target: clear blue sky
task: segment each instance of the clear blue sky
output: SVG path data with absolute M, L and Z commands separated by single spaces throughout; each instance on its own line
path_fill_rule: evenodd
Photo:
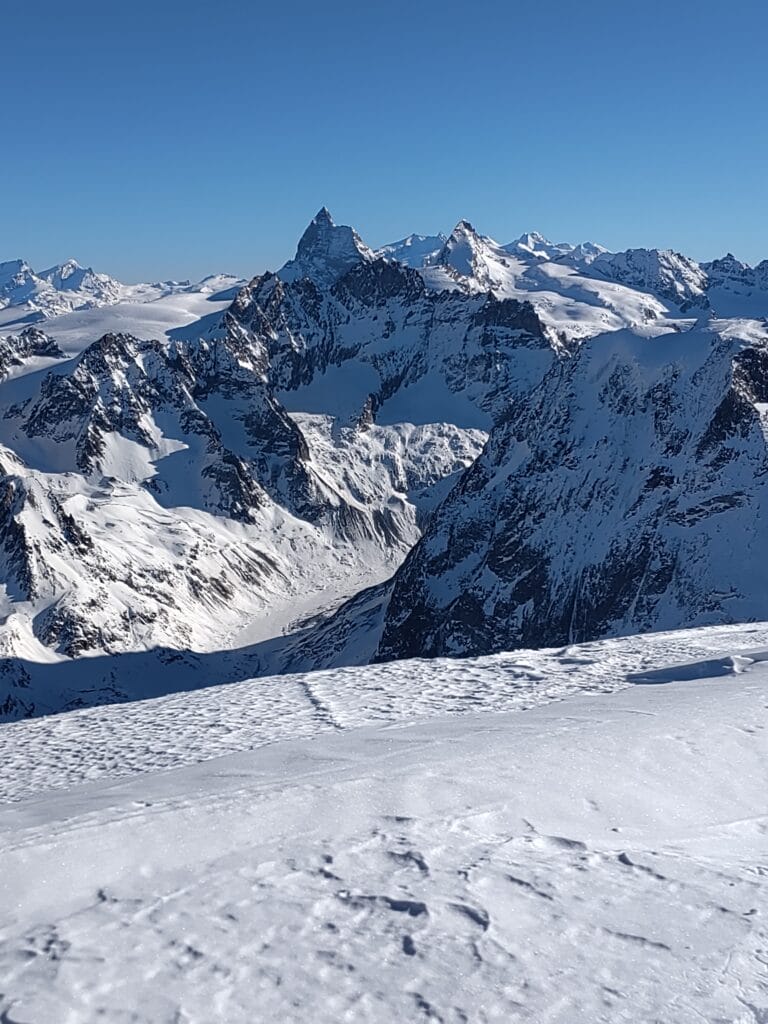
M 469 2 L 405 0 L 326 0 L 261 3 L 257 0 L 76 0 L 5 4 L 0 19 L 0 87 L 3 143 L 0 164 L 0 259 L 22 256 L 40 268 L 71 255 L 126 280 L 193 276 L 223 269 L 245 275 L 278 265 L 291 255 L 304 225 L 323 203 L 374 246 L 415 231 L 449 230 L 463 216 L 502 242 L 533 228 L 559 240 L 593 239 L 616 249 L 638 244 L 674 247 L 703 260 L 730 250 L 751 263 L 768 256 L 768 14 L 764 0 L 473 0 Z

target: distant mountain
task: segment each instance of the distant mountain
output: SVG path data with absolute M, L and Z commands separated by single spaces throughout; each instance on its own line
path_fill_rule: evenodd
M 617 253 L 603 253 L 591 262 L 590 268 L 593 273 L 643 291 L 649 292 L 679 307 L 683 312 L 707 306 L 708 276 L 704 269 L 688 257 L 670 250 L 646 249 L 631 249 Z
M 538 260 L 561 260 L 573 265 L 587 265 L 599 256 L 609 252 L 605 248 L 593 242 L 585 242 L 575 245 L 566 242 L 554 243 L 537 232 L 529 232 L 524 234 L 513 242 L 503 246 L 507 252 L 527 258 L 533 257 Z
M 432 236 L 413 234 L 409 235 L 405 238 L 382 247 L 376 251 L 376 255 L 398 262 L 415 269 L 421 268 L 431 261 L 439 252 L 447 240 L 446 236 L 442 233 Z
M 707 276 L 707 294 L 712 307 L 718 315 L 726 317 L 749 316 L 768 317 L 768 260 L 764 260 L 754 267 L 737 260 L 730 252 L 725 257 L 700 265 Z
M 486 427 L 506 409 L 513 395 L 540 378 L 563 344 L 541 321 L 528 301 L 497 299 L 494 294 L 430 290 L 417 270 L 380 258 L 361 259 L 325 289 L 308 278 L 285 282 L 281 274 L 257 277 L 240 293 L 213 336 L 244 337 L 265 350 L 268 376 L 282 402 L 293 411 L 332 413 L 349 423 L 450 422 L 463 427 Z
M 376 250 L 322 208 L 308 225 L 290 262 L 245 282 L 222 274 L 191 282 L 123 285 L 71 261 L 38 274 L 21 261 L 1 265 L 0 341 L 0 576 L 5 585 L 0 631 L 0 716 L 10 718 L 147 692 L 118 668 L 121 652 L 158 649 L 152 664 L 192 663 L 198 652 L 239 648 L 248 674 L 416 654 L 464 654 L 524 645 L 546 645 L 630 631 L 766 616 L 763 576 L 768 383 L 768 262 L 752 268 L 729 256 L 705 265 L 664 249 L 610 253 L 594 243 L 553 243 L 533 231 L 504 246 L 462 221 L 447 235 L 412 235 Z M 115 673 L 87 693 L 72 673 L 66 694 L 49 698 L 29 685 L 28 663 L 87 655 L 115 657 Z
M 242 281 L 230 275 L 212 275 L 195 284 L 189 281 L 164 281 L 152 283 L 124 284 L 107 275 L 81 266 L 72 259 L 38 273 L 22 260 L 0 263 L 0 336 L 6 332 L 22 330 L 24 326 L 74 314 L 97 325 L 99 316 L 87 316 L 92 311 L 123 305 L 134 307 L 138 304 L 147 304 L 178 295 L 202 295 L 213 301 L 232 300 Z M 135 323 L 137 319 L 134 308 L 126 308 L 124 316 L 117 317 Z M 75 322 L 74 317 L 62 325 L 68 334 Z M 147 318 L 150 322 L 155 319 L 150 311 Z M 187 316 L 180 323 L 189 322 Z
M 327 208 L 323 207 L 312 220 L 299 241 L 296 256 L 282 267 L 278 274 L 285 283 L 306 279 L 318 286 L 329 286 L 345 272 L 357 264 L 374 259 L 374 253 L 362 241 L 356 231 L 348 226 L 336 226 Z
M 90 268 L 83 268 L 73 259 L 37 274 L 23 259 L 0 264 L 0 309 L 11 307 L 25 307 L 29 312 L 39 314 L 41 319 L 78 309 L 84 309 L 116 302 L 121 296 L 123 287 L 119 282 L 105 274 L 96 273 Z

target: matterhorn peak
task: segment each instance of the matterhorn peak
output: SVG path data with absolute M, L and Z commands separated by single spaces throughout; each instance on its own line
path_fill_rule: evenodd
M 308 278 L 321 287 L 328 287 L 359 262 L 372 260 L 375 256 L 352 227 L 335 224 L 327 207 L 323 206 L 311 221 L 300 239 L 294 259 L 285 264 L 278 274 L 283 281 L 289 282 Z

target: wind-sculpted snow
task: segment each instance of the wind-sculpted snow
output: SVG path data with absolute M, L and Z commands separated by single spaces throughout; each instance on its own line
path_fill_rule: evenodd
M 63 663 L 45 666 L 48 676 L 81 674 L 90 687 L 106 669 L 116 681 L 130 672 L 144 676 L 146 694 L 152 671 L 187 677 L 188 691 L 116 706 L 94 707 L 0 727 L 0 758 L 6 768 L 0 781 L 0 802 L 24 800 L 36 792 L 104 778 L 120 778 L 148 771 L 166 770 L 264 746 L 277 741 L 406 720 L 491 712 L 524 711 L 579 694 L 607 694 L 636 682 L 649 683 L 722 676 L 732 671 L 720 655 L 746 657 L 744 668 L 759 656 L 752 652 L 768 649 L 768 625 L 760 623 L 626 637 L 554 649 L 522 650 L 479 658 L 409 660 L 386 665 L 358 666 L 249 679 L 259 664 L 262 648 L 185 656 L 168 651 L 153 663 L 154 652 L 124 658 L 83 659 L 73 672 Z M 210 685 L 211 680 L 226 679 L 226 685 Z M 704 665 L 692 672 L 689 663 Z
M 766 663 L 742 658 L 740 675 L 691 678 L 692 662 L 735 654 L 767 639 L 763 625 L 650 638 L 595 644 L 510 660 L 405 664 L 357 670 L 356 686 L 330 672 L 317 690 L 312 679 L 263 680 L 200 693 L 199 719 L 189 701 L 171 700 L 81 712 L 2 729 L 5 786 L 28 770 L 36 793 L 0 808 L 0 1014 L 5 1021 L 51 1024 L 130 1019 L 138 1024 L 190 1021 L 370 1022 L 416 1021 L 593 1024 L 598 1021 L 757 1024 L 768 1011 L 765 958 L 768 732 Z M 626 686 L 627 670 L 663 669 L 665 656 L 684 665 L 662 685 Z M 544 676 L 518 704 L 514 691 L 531 683 L 521 670 Z M 288 739 L 281 710 L 295 717 L 298 732 Z M 376 709 L 388 694 L 393 702 L 381 719 Z
M 643 338 L 629 333 L 609 334 L 584 345 L 573 359 L 557 364 L 543 381 L 492 434 L 483 453 L 434 515 L 424 536 L 396 576 L 378 654 L 379 658 L 477 653 L 523 646 L 575 642 L 610 635 L 727 621 L 768 618 L 765 566 L 768 562 L 768 474 L 768 333 L 761 324 L 710 327 L 659 338 Z

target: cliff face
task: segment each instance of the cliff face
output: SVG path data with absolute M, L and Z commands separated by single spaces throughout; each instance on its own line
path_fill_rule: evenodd
M 731 325 L 714 323 L 713 328 L 650 339 L 621 332 L 586 343 L 572 360 L 557 365 L 493 432 L 484 451 L 433 517 L 427 530 L 395 578 L 377 658 L 481 653 L 520 646 L 557 645 L 612 635 L 768 616 L 765 567 L 768 563 L 768 447 L 768 336 L 758 331 L 740 335 Z

